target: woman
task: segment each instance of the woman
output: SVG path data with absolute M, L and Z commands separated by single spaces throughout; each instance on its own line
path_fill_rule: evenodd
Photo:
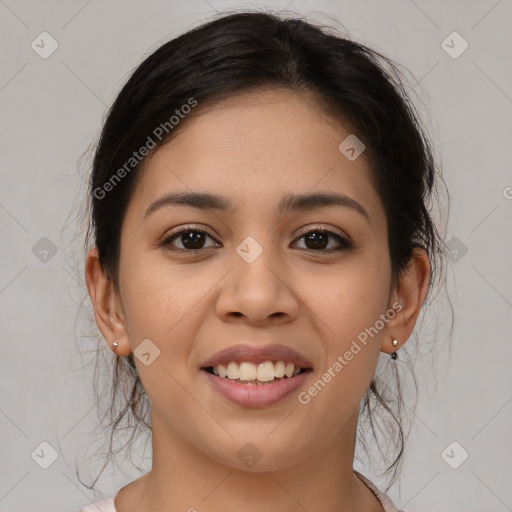
M 353 467 L 357 432 L 363 412 L 372 415 L 372 400 L 396 423 L 385 444 L 396 445 L 398 455 L 387 469 L 397 471 L 404 443 L 400 420 L 376 377 L 379 354 L 388 354 L 390 367 L 413 331 L 417 318 L 442 264 L 442 242 L 427 207 L 438 176 L 427 139 L 391 62 L 366 47 L 299 19 L 287 19 L 264 13 L 237 13 L 211 21 L 161 46 L 135 70 L 110 109 L 97 147 L 90 182 L 91 246 L 85 264 L 87 285 L 99 329 L 115 356 L 116 370 L 132 388 L 120 419 L 128 410 L 151 427 L 153 454 L 151 471 L 118 491 L 114 496 L 81 509 L 113 512 L 208 511 L 398 511 L 390 498 Z

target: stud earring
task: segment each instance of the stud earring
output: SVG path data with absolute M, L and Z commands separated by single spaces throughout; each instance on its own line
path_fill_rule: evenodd
M 118 346 L 118 342 L 116 339 L 113 343 L 113 349 L 115 350 Z
M 396 352 L 392 352 L 390 355 L 390 357 L 394 360 L 398 359 L 397 358 L 397 354 Z M 396 347 L 398 344 L 398 340 L 394 339 L 392 342 L 393 347 Z

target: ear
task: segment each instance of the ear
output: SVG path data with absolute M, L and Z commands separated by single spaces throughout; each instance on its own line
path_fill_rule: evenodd
M 390 294 L 390 298 L 389 309 L 394 304 L 401 304 L 400 310 L 395 306 L 396 314 L 393 318 L 389 320 L 386 326 L 386 331 L 389 335 L 384 337 L 381 347 L 382 351 L 388 353 L 394 352 L 404 345 L 411 335 L 423 304 L 427 294 L 431 275 L 431 267 L 428 255 L 423 248 L 415 247 L 413 251 L 409 264 L 400 277 L 399 281 Z M 392 341 L 394 339 L 398 340 L 397 346 L 393 348 Z
M 109 345 L 115 352 L 118 356 L 125 356 L 129 355 L 131 351 L 131 347 L 127 333 L 126 324 L 122 310 L 121 303 L 114 285 L 107 277 L 104 273 L 99 260 L 98 250 L 95 246 L 87 254 L 85 265 L 85 275 L 88 292 L 94 308 L 96 322 L 105 339 Z M 117 348 L 113 348 L 113 342 L 117 340 L 118 344 Z

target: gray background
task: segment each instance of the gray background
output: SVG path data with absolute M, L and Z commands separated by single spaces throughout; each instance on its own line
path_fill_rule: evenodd
M 292 10 L 318 20 L 329 21 L 317 10 L 339 19 L 352 37 L 379 50 L 408 68 L 416 78 L 410 85 L 419 95 L 451 195 L 450 220 L 445 237 L 455 249 L 448 273 L 449 294 L 454 307 L 455 325 L 449 353 L 446 326 L 446 304 L 442 302 L 425 324 L 440 328 L 434 359 L 418 362 L 420 399 L 401 482 L 390 490 L 391 497 L 408 512 L 500 512 L 512 509 L 512 421 L 512 341 L 512 292 L 510 220 L 512 205 L 511 151 L 512 93 L 510 60 L 512 9 L 511 0 L 453 1 L 427 0 L 355 1 L 300 0 L 260 3 L 240 3 L 217 0 L 128 2 L 114 1 L 28 1 L 0 0 L 1 103 L 0 272 L 0 382 L 0 511 L 69 511 L 107 495 L 140 475 L 127 461 L 100 482 L 98 494 L 87 490 L 76 478 L 75 464 L 81 465 L 88 446 L 99 437 L 91 432 L 97 421 L 92 390 L 92 355 L 82 324 L 75 325 L 78 305 L 84 292 L 83 279 L 72 270 L 83 266 L 79 233 L 74 214 L 83 190 L 88 161 L 78 159 L 99 134 L 102 117 L 132 69 L 163 42 L 221 10 L 257 6 Z M 56 51 L 44 60 L 30 45 L 45 30 L 59 43 Z M 458 58 L 450 57 L 440 44 L 455 30 L 470 44 Z M 459 462 L 464 450 L 470 455 L 456 470 L 448 465 L 445 450 L 454 440 L 459 444 L 449 453 L 452 464 Z M 52 451 L 41 442 L 48 442 L 59 457 L 46 470 L 40 466 Z M 380 479 L 362 469 L 378 486 Z

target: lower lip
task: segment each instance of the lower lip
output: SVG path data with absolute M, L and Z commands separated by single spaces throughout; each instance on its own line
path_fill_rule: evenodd
M 278 402 L 297 390 L 309 376 L 312 370 L 307 370 L 291 378 L 283 378 L 279 381 L 266 384 L 249 385 L 233 382 L 227 378 L 219 377 L 204 370 L 202 370 L 211 384 L 214 386 L 217 391 L 237 405 L 249 407 L 264 407 Z

